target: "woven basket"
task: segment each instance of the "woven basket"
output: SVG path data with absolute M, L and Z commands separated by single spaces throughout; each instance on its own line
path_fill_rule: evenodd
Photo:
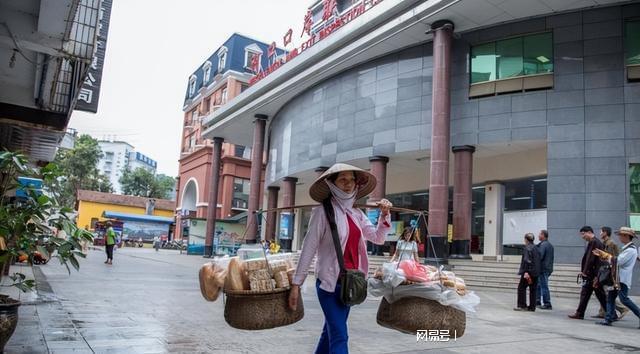
M 384 298 L 382 298 L 377 314 L 377 323 L 384 327 L 397 330 L 401 332 L 416 335 L 418 330 L 449 330 L 449 335 L 454 336 L 461 337 L 464 333 L 466 325 L 466 317 L 465 312 L 456 309 L 449 306 L 444 306 L 435 301 L 417 297 L 407 297 L 395 301 L 391 304 Z
M 251 330 L 260 330 L 273 328 L 292 324 L 302 319 L 304 315 L 304 308 L 301 296 L 298 300 L 298 308 L 294 311 L 290 310 L 288 304 L 289 288 L 283 288 L 268 292 L 243 291 L 224 290 L 226 298 L 224 314 L 225 320 L 230 326 L 238 329 Z

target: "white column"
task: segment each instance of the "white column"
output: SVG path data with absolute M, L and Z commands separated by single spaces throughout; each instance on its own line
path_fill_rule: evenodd
M 485 257 L 494 257 L 502 255 L 502 226 L 504 202 L 505 188 L 503 184 L 495 182 L 485 184 L 485 215 L 483 252 Z

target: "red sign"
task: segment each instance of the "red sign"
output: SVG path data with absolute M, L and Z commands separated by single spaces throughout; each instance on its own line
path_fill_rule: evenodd
M 323 21 L 326 21 L 333 17 L 334 12 L 337 11 L 337 1 L 335 0 L 324 0 L 323 3 Z
M 337 0 L 323 0 L 323 21 L 325 21 L 324 27 L 315 33 L 311 32 L 313 25 L 313 16 L 312 12 L 309 8 L 304 18 L 304 20 L 301 38 L 305 33 L 310 37 L 299 46 L 291 50 L 286 56 L 275 61 L 265 69 L 260 71 L 259 63 L 255 66 L 258 70 L 253 69 L 256 75 L 250 79 L 249 84 L 252 85 L 259 81 L 281 67 L 283 65 L 328 36 L 383 1 L 384 0 L 363 0 L 342 15 L 338 15 L 337 10 Z M 283 38 L 285 48 L 291 42 L 291 37 L 292 31 L 290 28 Z M 252 69 L 254 68 L 254 64 L 252 60 Z

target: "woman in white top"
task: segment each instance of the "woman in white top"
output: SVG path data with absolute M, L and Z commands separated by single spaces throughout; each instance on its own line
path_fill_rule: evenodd
M 418 249 L 416 233 L 413 232 L 413 228 L 405 228 L 400 238 L 397 243 L 395 252 L 390 262 L 396 261 L 411 260 L 419 261 L 418 254 Z

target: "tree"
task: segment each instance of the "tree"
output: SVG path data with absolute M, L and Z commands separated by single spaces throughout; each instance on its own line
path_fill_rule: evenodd
M 132 171 L 128 169 L 124 169 L 119 181 L 122 187 L 123 193 L 129 195 L 152 198 L 165 199 L 169 197 L 169 195 L 175 184 L 174 178 L 162 174 L 156 175 L 143 168 L 139 167 Z
M 54 160 L 54 166 L 56 166 L 58 178 L 48 183 L 49 188 L 57 198 L 59 203 L 66 207 L 73 208 L 75 205 L 75 198 L 79 189 L 85 189 L 111 193 L 113 190 L 108 178 L 100 173 L 97 166 L 102 154 L 98 141 L 89 135 L 84 134 L 79 136 L 75 142 L 74 148 L 70 149 L 59 149 Z
M 156 177 L 157 185 L 158 183 L 159 194 L 162 195 L 161 199 L 169 199 L 172 191 L 174 190 L 176 182 L 175 178 L 162 174 L 158 174 Z

